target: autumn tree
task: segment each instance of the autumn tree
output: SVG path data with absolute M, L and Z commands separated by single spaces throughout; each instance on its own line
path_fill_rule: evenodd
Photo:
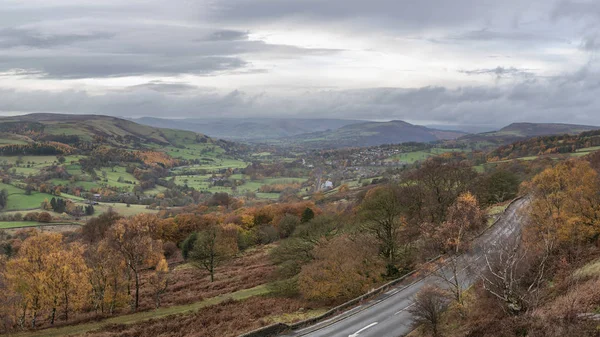
M 588 162 L 581 160 L 569 160 L 547 169 L 533 178 L 529 187 L 533 196 L 528 224 L 525 234 L 539 237 L 537 241 L 549 247 L 562 245 L 574 248 L 585 241 L 597 239 L 600 234 L 600 187 L 600 179 L 597 172 L 593 170 Z
M 151 287 L 155 303 L 155 308 L 159 308 L 161 304 L 161 299 L 162 295 L 166 292 L 170 283 L 170 274 L 168 265 L 165 258 L 161 258 L 155 267 L 153 272 L 149 279 L 149 283 Z
M 37 220 L 42 223 L 48 223 L 52 221 L 52 215 L 47 212 L 44 212 L 40 213 Z
M 385 264 L 377 253 L 377 248 L 371 236 L 353 237 L 342 235 L 336 237 L 324 245 L 316 246 L 314 250 L 315 261 L 303 266 L 298 280 L 300 293 L 307 299 L 325 302 L 348 300 L 366 292 L 379 282 L 385 270 Z
M 86 262 L 89 268 L 88 278 L 91 286 L 91 297 L 93 309 L 102 313 L 107 313 L 112 314 L 121 304 L 126 303 L 127 289 L 127 267 L 126 262 L 122 255 L 111 246 L 107 240 L 103 240 L 98 243 L 89 246 L 85 255 Z
M 82 228 L 82 235 L 85 241 L 89 243 L 95 243 L 100 241 L 104 238 L 106 233 L 109 228 L 119 220 L 123 218 L 111 208 L 109 208 L 108 211 L 101 214 L 97 217 L 95 217 L 87 221 L 85 225 Z
M 40 314 L 43 310 L 53 305 L 52 300 L 49 296 L 49 287 L 50 275 L 48 271 L 49 267 L 57 261 L 51 261 L 47 258 L 53 253 L 58 251 L 62 243 L 62 235 L 53 233 L 41 234 L 36 233 L 24 241 L 16 258 L 10 260 L 7 265 L 7 277 L 10 287 L 15 293 L 19 294 L 22 299 L 20 308 L 22 320 L 23 322 L 28 313 L 31 317 L 31 327 L 35 328 Z
M 438 260 L 438 268 L 435 274 L 448 285 L 457 303 L 463 305 L 463 294 L 468 273 L 463 272 L 468 269 L 471 263 L 459 255 L 470 249 L 472 240 L 484 227 L 486 223 L 486 217 L 484 212 L 480 208 L 477 200 L 471 193 L 467 192 L 460 195 L 455 202 L 449 209 L 447 213 L 447 220 L 435 230 L 433 236 L 438 250 L 447 254 L 445 258 Z
M 473 194 L 467 192 L 460 195 L 454 203 L 447 211 L 447 220 L 442 223 L 436 230 L 435 236 L 439 242 L 439 247 L 445 252 L 450 252 L 454 254 L 459 254 L 469 249 L 471 240 L 485 227 L 486 221 L 486 215 L 480 208 L 478 201 Z
M 189 254 L 189 258 L 191 265 L 199 269 L 203 269 L 209 272 L 211 282 L 214 281 L 215 268 L 223 262 L 234 256 L 238 252 L 237 238 L 231 235 L 227 235 L 221 226 L 216 225 L 208 228 L 197 233 L 191 250 Z
M 418 292 L 414 298 L 413 306 L 409 310 L 413 316 L 416 323 L 424 326 L 431 334 L 434 337 L 440 336 L 439 327 L 442 315 L 448 304 L 447 294 L 441 289 L 437 287 L 429 285 L 426 285 Z
M 54 324 L 56 311 L 61 306 L 63 315 L 65 321 L 69 321 L 69 313 L 73 310 L 78 310 L 86 304 L 91 288 L 90 283 L 83 281 L 88 279 L 89 270 L 86 265 L 83 256 L 83 248 L 80 244 L 73 243 L 49 254 L 48 259 L 53 262 L 48 265 L 49 287 L 49 295 L 52 300 L 51 324 Z
M 68 320 L 71 310 L 80 308 L 87 300 L 89 292 L 89 285 L 86 281 L 88 270 L 83 259 L 83 247 L 75 243 L 69 244 L 64 243 L 60 234 L 52 233 L 35 233 L 24 241 L 16 257 L 7 263 L 6 276 L 10 289 L 20 295 L 21 301 L 20 307 L 21 315 L 20 321 L 24 321 L 27 314 L 31 317 L 31 326 L 35 328 L 40 314 L 45 311 L 50 311 L 50 323 L 54 324 L 57 311 L 61 308 L 65 320 Z
M 131 274 L 134 284 L 134 298 L 132 302 L 132 309 L 137 310 L 139 306 L 140 274 L 143 269 L 150 266 L 155 265 L 158 260 L 163 257 L 162 248 L 162 242 L 151 239 L 150 228 L 154 225 L 152 222 L 155 218 L 145 216 L 144 214 L 140 214 L 127 219 L 121 219 L 108 230 L 107 235 L 108 242 L 124 259 L 127 267 Z

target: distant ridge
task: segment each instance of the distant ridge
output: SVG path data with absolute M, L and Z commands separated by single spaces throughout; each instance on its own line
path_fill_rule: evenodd
M 560 135 L 568 134 L 571 135 L 576 135 L 582 132 L 600 129 L 600 126 L 580 125 L 575 124 L 553 123 L 537 123 L 521 122 L 519 123 L 513 123 L 497 131 L 468 135 L 460 138 L 458 141 L 463 142 L 483 142 L 489 145 L 502 145 L 529 138 L 541 136 Z
M 466 134 L 459 131 L 441 130 L 428 128 L 424 126 L 414 125 L 404 121 L 397 120 L 386 122 L 366 122 L 348 125 L 335 130 L 331 130 L 304 134 L 295 136 L 287 139 L 278 139 L 280 143 L 288 145 L 300 145 L 315 148 L 332 148 L 376 146 L 386 144 L 391 144 L 411 142 L 430 142 L 434 141 L 455 139 Z
M 171 119 L 147 117 L 131 120 L 146 125 L 157 127 L 164 127 L 192 131 L 202 133 L 212 137 L 234 140 L 257 140 L 272 139 L 286 137 L 291 137 L 299 134 L 338 129 L 347 125 L 365 122 L 357 120 L 331 119 L 287 118 L 204 118 Z

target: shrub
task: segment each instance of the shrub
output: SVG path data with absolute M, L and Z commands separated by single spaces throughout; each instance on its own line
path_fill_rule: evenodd
M 198 237 L 198 232 L 193 232 L 195 233 L 190 234 L 183 242 L 181 246 L 182 255 L 185 260 L 187 260 L 189 256 L 189 253 L 193 250 L 194 244 L 196 241 Z
M 52 221 L 52 216 L 47 212 L 43 212 L 39 214 L 37 221 L 38 221 L 42 223 L 48 223 Z
M 269 225 L 263 225 L 258 228 L 257 233 L 257 243 L 260 244 L 268 244 L 277 241 L 279 238 L 279 234 L 277 230 L 273 226 Z
M 290 214 L 286 214 L 280 221 L 278 225 L 278 229 L 279 235 L 281 238 L 285 238 L 289 237 L 300 223 L 300 219 L 296 216 Z
M 163 244 L 163 249 L 165 258 L 168 258 L 166 259 L 173 257 L 178 251 L 177 245 L 174 243 L 169 241 L 164 243 Z

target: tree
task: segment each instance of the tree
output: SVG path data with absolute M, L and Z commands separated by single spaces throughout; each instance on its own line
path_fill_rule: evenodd
M 57 156 L 57 160 L 59 164 L 64 164 L 66 160 L 66 158 L 64 156 L 60 155 L 61 156 Z
M 54 324 L 56 311 L 58 307 L 62 307 L 64 320 L 68 322 L 70 310 L 81 308 L 87 301 L 91 288 L 89 282 L 84 282 L 88 277 L 89 270 L 83 258 L 83 247 L 78 244 L 71 244 L 49 254 L 48 259 L 53 262 L 48 267 L 49 296 L 51 296 L 53 304 L 51 318 L 51 324 Z
M 150 277 L 149 282 L 151 286 L 155 303 L 155 308 L 159 308 L 161 304 L 161 297 L 166 291 L 169 285 L 170 279 L 169 269 L 167 264 L 166 259 L 162 258 L 159 261 Z
M 460 195 L 452 206 L 448 210 L 447 220 L 438 227 L 436 235 L 440 243 L 440 248 L 445 252 L 450 252 L 453 254 L 458 254 L 469 249 L 471 240 L 483 229 L 486 223 L 486 215 L 480 208 L 477 200 L 473 194 L 467 192 Z
M 301 218 L 301 223 L 306 223 L 312 220 L 315 216 L 314 212 L 311 208 L 307 207 L 303 212 Z
M 37 220 L 42 223 L 48 223 L 52 221 L 52 216 L 47 212 L 44 212 L 40 213 Z
M 479 199 L 484 205 L 491 205 L 515 198 L 518 192 L 520 182 L 517 176 L 512 172 L 505 170 L 498 170 L 490 174 L 483 175 L 477 184 L 476 188 Z
M 88 220 L 82 228 L 82 235 L 85 240 L 90 243 L 95 243 L 100 241 L 104 238 L 107 231 L 110 227 L 118 221 L 123 218 L 110 207 L 107 211 L 94 218 Z
M 119 252 L 113 249 L 106 239 L 90 246 L 86 252 L 85 258 L 90 271 L 88 277 L 92 292 L 92 301 L 93 309 L 102 313 L 107 313 L 112 314 L 115 309 L 126 302 L 127 288 L 128 279 L 126 278 L 127 270 L 126 262 Z
M 0 189 L 0 210 L 4 209 L 6 206 L 8 202 L 8 193 L 6 189 L 2 189 L 1 191 Z
M 296 216 L 291 214 L 285 214 L 285 215 L 279 222 L 277 226 L 277 228 L 279 232 L 281 238 L 286 238 L 290 236 L 296 229 L 301 223 L 300 219 Z
M 407 175 L 404 183 L 408 186 L 416 184 L 423 189 L 423 196 L 425 203 L 421 210 L 423 219 L 430 223 L 437 224 L 442 223 L 446 218 L 446 213 L 449 207 L 456 199 L 461 194 L 466 191 L 478 175 L 468 164 L 462 162 L 450 161 L 441 157 L 433 157 L 426 160 L 420 167 Z
M 439 326 L 442 314 L 448 305 L 448 301 L 447 294 L 439 288 L 430 285 L 426 285 L 415 296 L 413 305 L 409 310 L 412 314 L 416 323 L 421 324 L 428 330 L 430 331 L 433 337 L 437 337 L 440 336 L 439 331 Z
M 431 228 L 426 231 L 435 253 L 442 252 L 446 254 L 445 258 L 437 260 L 435 275 L 445 282 L 449 287 L 453 295 L 456 302 L 461 305 L 463 304 L 463 293 L 466 280 L 470 272 L 463 273 L 470 268 L 469 262 L 459 256 L 464 252 L 470 250 L 472 241 L 475 237 L 485 225 L 486 221 L 486 217 L 484 212 L 480 208 L 476 198 L 471 193 L 467 192 L 460 195 L 447 212 L 447 220 L 439 226 Z
M 155 265 L 158 260 L 163 257 L 162 248 L 162 243 L 151 238 L 150 231 L 150 227 L 154 224 L 150 221 L 155 218 L 148 217 L 143 214 L 139 214 L 131 218 L 118 220 L 107 232 L 107 239 L 110 245 L 124 258 L 127 268 L 132 274 L 134 285 L 134 298 L 132 304 L 132 309 L 137 310 L 139 305 L 140 274 L 143 269 L 152 265 Z
M 6 275 L 10 289 L 20 296 L 20 321 L 23 323 L 28 312 L 31 317 L 31 327 L 35 329 L 40 313 L 47 308 L 56 308 L 57 304 L 54 300 L 50 286 L 51 276 L 50 269 L 63 261 L 52 260 L 52 255 L 61 250 L 62 240 L 62 235 L 54 233 L 40 233 L 34 232 L 35 234 L 26 239 L 19 250 L 17 257 L 7 262 Z
M 234 256 L 238 250 L 236 237 L 226 235 L 220 226 L 216 225 L 208 228 L 197 233 L 192 249 L 189 254 L 189 259 L 194 267 L 200 269 L 204 269 L 210 273 L 210 281 L 214 282 L 214 276 L 215 268 L 223 262 Z
M 315 260 L 302 267 L 298 280 L 300 293 L 307 299 L 325 302 L 347 300 L 363 294 L 380 282 L 385 269 L 385 264 L 377 253 L 377 248 L 370 236 L 352 238 L 347 235 L 341 235 L 322 245 L 315 247 L 314 252 Z
M 484 254 L 486 264 L 486 268 L 480 275 L 485 290 L 496 298 L 500 300 L 505 309 L 510 313 L 515 315 L 524 311 L 528 302 L 527 296 L 536 291 L 542 279 L 543 274 L 542 269 L 537 270 L 538 275 L 529 286 L 524 286 L 523 283 L 528 272 L 532 272 L 531 257 L 527 248 L 521 245 L 521 238 L 517 237 L 509 240 L 506 240 L 497 245 L 495 250 Z
M 402 243 L 408 243 L 404 240 L 403 233 L 406 228 L 406 222 L 403 216 L 406 209 L 406 205 L 402 202 L 399 188 L 392 186 L 376 187 L 369 191 L 365 197 L 359 208 L 359 213 L 364 224 L 364 229 L 372 234 L 378 242 L 380 249 L 380 253 L 387 263 L 388 275 L 391 276 L 398 272 L 397 266 L 397 262 L 401 255 L 407 253 L 406 244 L 403 251 Z
M 93 205 L 90 204 L 90 205 L 85 206 L 85 215 L 89 216 L 93 215 L 95 211 Z

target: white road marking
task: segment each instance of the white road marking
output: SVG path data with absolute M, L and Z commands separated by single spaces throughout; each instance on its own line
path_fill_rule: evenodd
M 362 332 L 378 324 L 378 322 L 374 322 L 359 330 L 353 334 L 352 334 L 347 337 L 356 337 Z
M 403 309 L 395 313 L 394 315 L 397 315 L 407 310 L 411 307 L 415 305 L 415 303 L 413 303 Z

